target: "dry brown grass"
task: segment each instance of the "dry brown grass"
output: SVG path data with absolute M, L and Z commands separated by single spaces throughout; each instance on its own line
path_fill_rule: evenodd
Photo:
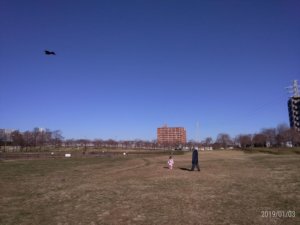
M 175 156 L 175 168 L 171 171 L 166 168 L 167 156 L 152 156 L 146 155 L 121 158 L 54 159 L 50 160 L 18 161 L 6 161 L 0 163 L 0 191 L 1 195 L 0 204 L 0 224 L 131 224 L 250 224 L 300 224 L 299 214 L 300 210 L 300 158 L 299 154 L 289 155 L 251 154 L 235 151 L 219 151 L 217 152 L 200 152 L 201 172 L 196 171 L 192 172 L 182 169 L 190 167 L 191 153 Z M 272 210 L 296 211 L 296 218 L 261 217 L 263 210 Z

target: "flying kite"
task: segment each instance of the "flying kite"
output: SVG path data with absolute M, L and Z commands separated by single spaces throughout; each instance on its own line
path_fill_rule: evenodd
M 56 55 L 55 52 L 46 50 L 44 51 L 46 55 Z

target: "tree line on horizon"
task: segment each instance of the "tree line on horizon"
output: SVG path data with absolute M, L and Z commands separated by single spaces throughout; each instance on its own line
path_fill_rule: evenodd
M 186 144 L 174 143 L 170 143 L 158 144 L 156 140 L 149 141 L 145 140 L 123 140 L 119 141 L 112 139 L 105 140 L 99 139 L 90 140 L 88 139 L 64 139 L 61 130 L 56 130 L 52 131 L 49 129 L 43 129 L 35 128 L 31 131 L 21 132 L 17 130 L 7 133 L 4 129 L 0 129 L 0 146 L 5 149 L 6 146 L 12 146 L 17 147 L 20 151 L 42 150 L 60 148 L 64 147 L 69 148 L 87 148 L 91 147 L 98 148 L 143 148 L 148 149 L 175 148 L 179 149 L 183 147 L 192 148 L 193 146 L 204 147 L 212 147 L 215 149 L 234 147 L 244 148 L 263 147 L 271 147 L 300 146 L 300 133 L 284 124 L 280 124 L 275 128 L 263 128 L 260 132 L 253 134 L 240 134 L 232 138 L 228 133 L 219 133 L 215 141 L 210 137 L 205 138 L 202 142 L 198 142 L 194 140 L 189 140 Z
M 22 150 L 26 151 L 32 148 L 34 148 L 37 150 L 42 150 L 44 147 L 49 146 L 56 148 L 60 147 L 62 145 L 64 137 L 63 138 L 62 133 L 60 130 L 56 130 L 52 131 L 49 129 L 45 129 L 35 128 L 31 131 L 20 132 L 19 130 L 15 130 L 11 132 L 6 132 L 6 130 L 1 128 L 0 133 L 0 146 L 4 146 L 4 150 L 6 146 L 11 146 L 18 147 Z
M 300 146 L 300 132 L 299 132 L 285 124 L 280 124 L 275 128 L 263 128 L 260 132 L 252 134 L 241 134 L 237 135 L 232 139 L 227 133 L 222 133 L 218 135 L 215 142 L 211 143 L 212 139 L 209 137 L 205 139 L 202 143 L 207 146 L 212 144 L 216 148 L 226 148 L 229 146 L 244 148 L 259 147 L 293 147 Z

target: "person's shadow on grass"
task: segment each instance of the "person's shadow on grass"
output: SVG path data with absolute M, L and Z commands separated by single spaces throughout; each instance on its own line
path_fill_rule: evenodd
M 188 168 L 185 168 L 181 167 L 179 169 L 186 171 L 192 171 Z
M 191 169 L 182 167 L 179 167 L 179 169 L 186 171 L 193 171 Z M 165 166 L 166 167 L 162 167 L 165 169 L 169 169 L 169 167 Z

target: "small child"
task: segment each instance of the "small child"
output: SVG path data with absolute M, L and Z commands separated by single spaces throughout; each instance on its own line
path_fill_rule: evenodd
M 172 157 L 173 156 L 170 156 L 168 162 L 167 161 L 169 169 L 173 170 L 171 169 L 173 169 L 174 161 Z

